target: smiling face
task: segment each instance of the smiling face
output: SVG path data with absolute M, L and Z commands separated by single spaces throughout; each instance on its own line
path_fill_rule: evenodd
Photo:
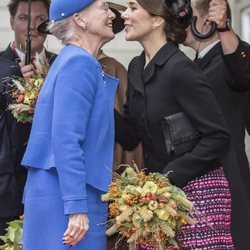
M 113 21 L 115 18 L 115 14 L 110 10 L 107 2 L 102 0 L 98 0 L 85 9 L 81 13 L 83 18 L 86 22 L 87 26 L 87 29 L 91 36 L 93 37 L 93 36 L 99 39 L 104 43 L 109 41 L 114 38 L 113 28 Z
M 31 55 L 35 55 L 36 52 L 40 53 L 43 48 L 43 44 L 47 35 L 41 34 L 37 31 L 38 24 L 39 25 L 48 18 L 48 13 L 47 9 L 45 5 L 42 1 L 31 1 L 31 12 L 30 27 L 31 49 Z M 15 43 L 17 48 L 24 52 L 25 52 L 27 35 L 28 19 L 28 2 L 21 1 L 19 2 L 15 16 L 12 16 L 10 20 L 11 27 L 14 32 L 15 38 Z
M 142 41 L 147 39 L 147 37 L 151 34 L 154 21 L 154 17 L 153 17 L 135 0 L 130 0 L 128 3 L 128 7 L 125 12 L 123 12 L 121 17 L 124 19 L 125 29 L 126 34 L 125 39 L 128 41 L 135 41 L 142 42 Z

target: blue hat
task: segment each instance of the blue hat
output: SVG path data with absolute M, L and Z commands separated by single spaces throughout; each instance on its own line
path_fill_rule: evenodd
M 96 0 L 52 0 L 51 2 L 49 14 L 49 19 L 55 21 L 57 21 L 72 15 L 80 11 L 88 6 L 94 2 Z

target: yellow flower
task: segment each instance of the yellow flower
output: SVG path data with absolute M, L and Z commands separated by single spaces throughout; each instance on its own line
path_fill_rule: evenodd
M 153 212 L 159 217 L 159 219 L 166 221 L 169 219 L 169 213 L 163 209 L 157 209 Z
M 147 181 L 144 185 L 142 189 L 144 193 L 150 192 L 152 193 L 156 193 L 157 189 L 157 185 L 152 181 Z

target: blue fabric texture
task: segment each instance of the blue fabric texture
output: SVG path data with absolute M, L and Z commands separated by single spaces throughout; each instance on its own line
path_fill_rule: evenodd
M 55 21 L 57 21 L 72 15 L 77 12 L 79 12 L 83 9 L 87 7 L 95 1 L 96 0 L 52 0 L 50 7 L 49 14 L 49 19 Z
M 87 198 L 86 202 L 88 209 L 89 229 L 83 240 L 80 241 L 76 246 L 71 248 L 67 245 L 64 245 L 62 238 L 68 224 L 68 216 L 64 214 L 64 209 L 61 197 L 60 186 L 58 176 L 55 168 L 49 170 L 29 169 L 28 178 L 26 185 L 24 198 L 25 208 L 23 242 L 23 249 L 26 250 L 93 250 L 105 250 L 107 244 L 105 235 L 106 227 L 104 222 L 107 220 L 107 203 L 101 202 L 101 195 L 104 193 L 86 184 L 86 190 Z
M 46 170 L 56 168 L 58 175 L 62 200 L 64 204 L 64 211 L 65 215 L 82 212 L 86 212 L 86 202 L 87 198 L 86 183 L 102 191 L 106 192 L 111 181 L 111 172 L 113 157 L 114 135 L 114 97 L 118 81 L 117 79 L 103 75 L 99 62 L 91 55 L 83 49 L 73 45 L 70 45 L 63 48 L 61 52 L 51 67 L 41 90 L 37 103 L 30 137 L 22 163 L 24 166 Z

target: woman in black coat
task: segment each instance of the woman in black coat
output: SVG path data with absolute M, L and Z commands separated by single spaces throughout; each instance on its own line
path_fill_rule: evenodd
M 230 232 L 230 195 L 227 183 L 220 160 L 221 155 L 226 148 L 229 141 L 229 134 L 224 119 L 213 94 L 211 87 L 205 80 L 195 64 L 180 51 L 177 44 L 185 40 L 186 34 L 168 8 L 163 0 L 148 1 L 144 0 L 131 0 L 128 4 L 128 9 L 121 15 L 125 22 L 126 40 L 140 42 L 144 49 L 141 55 L 133 59 L 129 66 L 128 73 L 128 79 L 127 102 L 125 106 L 125 119 L 116 111 L 116 139 L 126 150 L 131 150 L 141 141 L 143 146 L 145 165 L 149 172 L 167 172 L 170 179 L 174 184 L 184 189 L 197 208 L 205 216 L 194 226 L 184 226 L 178 236 L 182 243 L 182 249 L 234 249 Z M 181 112 L 185 114 L 200 134 L 200 139 L 192 150 L 181 154 L 175 153 L 171 155 L 167 153 L 162 125 L 163 118 Z M 178 126 L 186 126 L 181 121 Z M 141 246 L 144 250 L 148 246 Z

